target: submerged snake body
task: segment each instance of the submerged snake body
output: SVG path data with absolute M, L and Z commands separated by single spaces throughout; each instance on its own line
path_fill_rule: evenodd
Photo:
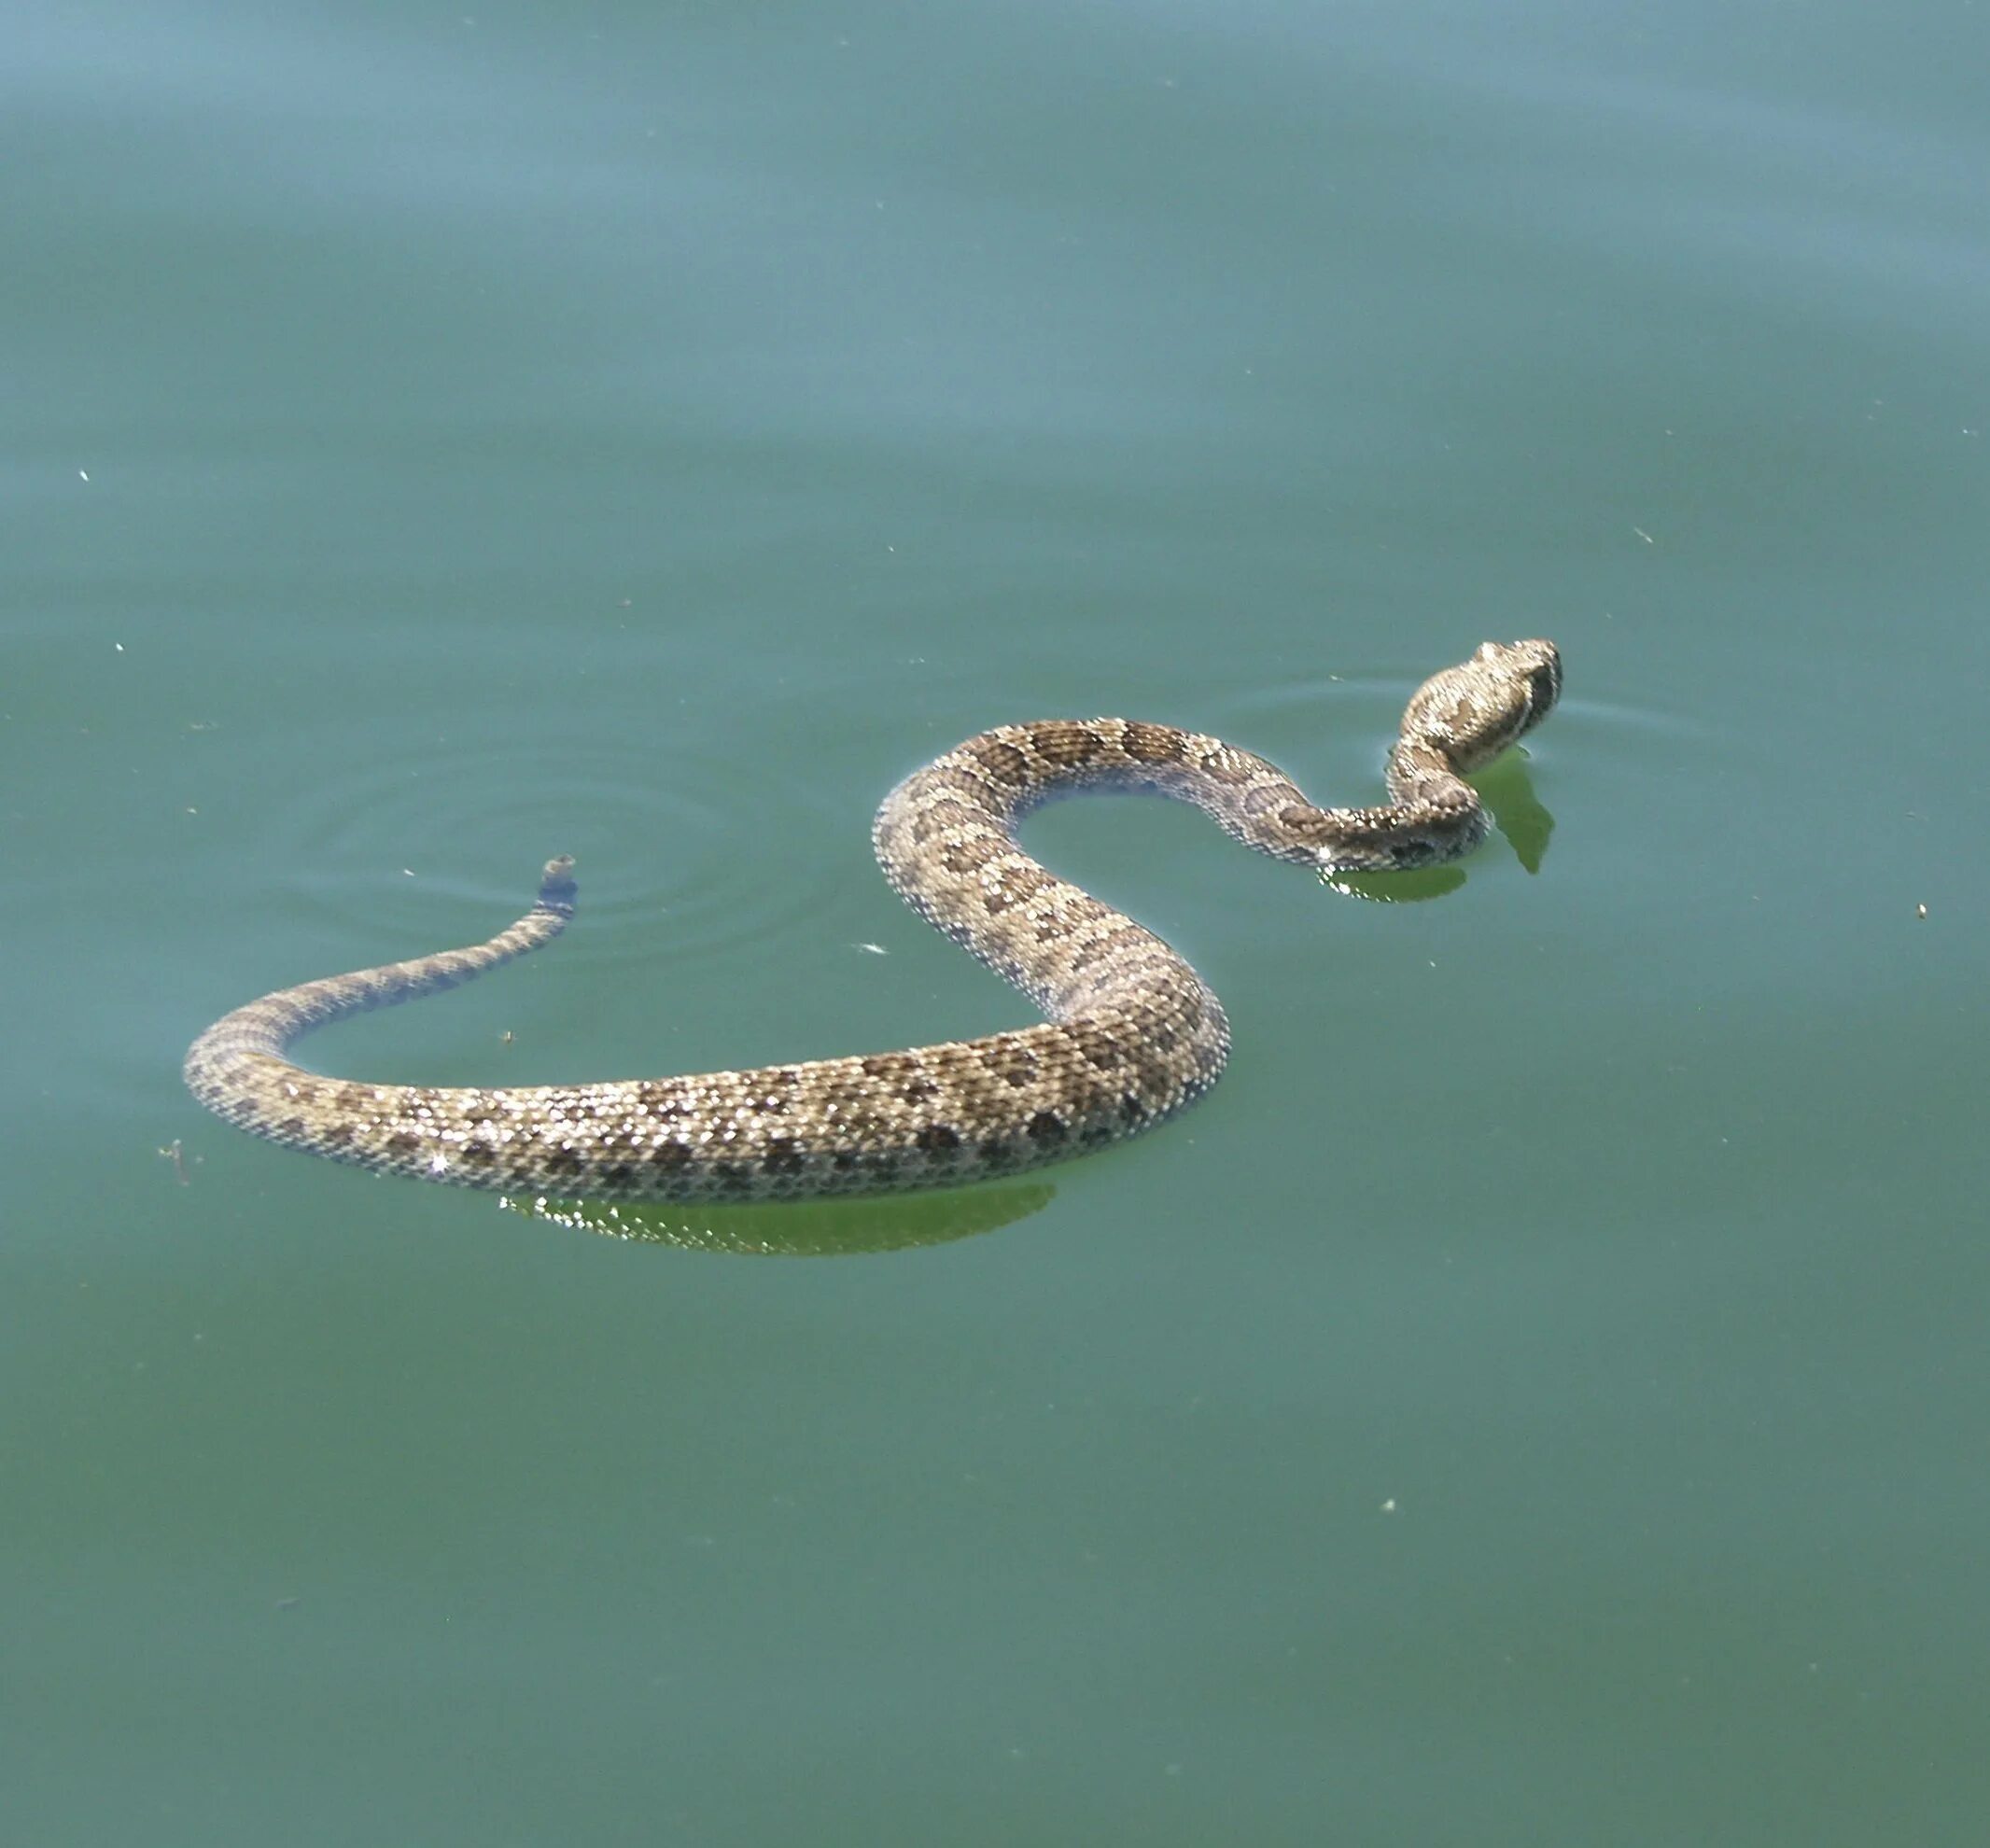
M 1212 737 L 1129 720 L 1051 721 L 1000 727 L 966 741 L 913 775 L 884 801 L 873 834 L 888 880 L 915 910 L 1027 994 L 1049 1018 L 1040 1026 L 915 1049 L 695 1075 L 541 1087 L 443 1088 L 369 1084 L 311 1074 L 287 1057 L 289 1044 L 315 1026 L 455 986 L 556 937 L 574 911 L 570 860 L 550 862 L 533 910 L 488 943 L 281 989 L 224 1016 L 190 1047 L 184 1074 L 196 1098 L 222 1118 L 260 1137 L 384 1173 L 554 1197 L 696 1201 L 811 1197 L 959 1184 L 1034 1167 L 1142 1132 L 1199 1098 L 1221 1073 L 1229 1043 L 1224 1010 L 1191 965 L 1155 934 L 1035 862 L 1016 844 L 1016 823 L 1047 798 L 1085 788 L 1153 791 L 1193 803 L 1250 847 L 1326 872 L 1394 870 L 1456 858 L 1484 838 L 1487 817 L 1462 774 L 1489 761 L 1548 713 L 1560 692 L 1560 661 L 1551 642 L 1485 643 L 1470 661 L 1428 680 L 1411 700 L 1388 763 L 1386 806 L 1318 809 L 1270 763 Z

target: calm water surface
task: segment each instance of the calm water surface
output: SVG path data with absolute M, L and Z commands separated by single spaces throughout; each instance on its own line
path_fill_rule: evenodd
M 0 1242 L 0 1786 L 15 1841 L 68 1844 L 1436 1844 L 1975 1843 L 1990 1806 L 1983 1105 L 1990 266 L 1983 7 L 1296 4 L 417 7 L 27 2 L 0 66 L 8 260 L 0 274 L 0 591 L 11 1204 Z M 549 852 L 581 855 L 583 917 L 557 949 L 463 993 L 325 1035 L 328 1069 L 432 1082 L 551 1082 L 874 1049 L 1020 1022 L 1024 1005 L 901 909 L 868 861 L 870 809 L 921 758 L 1002 718 L 1119 710 L 1220 732 L 1285 763 L 1324 801 L 1367 801 L 1404 696 L 1484 637 L 1559 639 L 1569 697 L 1527 752 L 1483 779 L 1504 832 L 1454 879 L 1382 904 L 1338 898 L 1164 805 L 1072 804 L 1031 824 L 1036 850 L 1172 936 L 1226 999 L 1238 1053 L 1220 1091 L 1168 1133 L 992 1199 L 751 1223 L 629 1217 L 609 1236 L 283 1155 L 203 1118 L 177 1084 L 184 1043 L 221 1010 L 276 984 L 483 936 L 516 913 Z M 666 1239 L 840 1247 L 815 1259 L 673 1249 Z

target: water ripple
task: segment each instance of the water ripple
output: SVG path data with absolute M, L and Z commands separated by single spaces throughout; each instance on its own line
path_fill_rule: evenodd
M 778 937 L 825 904 L 825 894 L 849 873 L 836 830 L 861 844 L 867 812 L 833 812 L 825 791 L 745 751 L 722 763 L 707 751 L 673 748 L 668 732 L 582 743 L 536 735 L 458 732 L 367 746 L 289 735 L 287 748 L 326 773 L 272 805 L 264 861 L 290 870 L 286 882 L 308 907 L 353 926 L 355 943 L 387 934 L 415 954 L 464 915 L 440 898 L 471 900 L 494 931 L 530 900 L 540 862 L 557 851 L 577 856 L 585 930 L 573 932 L 566 958 L 617 962 L 653 955 L 655 928 L 666 928 L 676 955 L 722 944 L 735 948 Z

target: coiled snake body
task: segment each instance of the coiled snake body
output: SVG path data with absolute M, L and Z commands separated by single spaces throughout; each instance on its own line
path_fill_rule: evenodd
M 1190 964 L 1153 933 L 1033 861 L 1016 841 L 1017 819 L 1049 797 L 1080 789 L 1142 790 L 1192 802 L 1250 847 L 1325 872 L 1394 870 L 1457 858 L 1483 839 L 1487 817 L 1463 774 L 1488 762 L 1546 716 L 1559 695 L 1562 667 L 1551 642 L 1485 643 L 1469 661 L 1429 679 L 1411 699 L 1387 765 L 1387 805 L 1318 809 L 1270 763 L 1212 737 L 1118 718 L 1004 725 L 968 740 L 915 773 L 885 800 L 874 826 L 875 850 L 890 884 L 915 910 L 1030 997 L 1049 1018 L 1035 1027 L 908 1050 L 704 1074 L 542 1087 L 443 1088 L 369 1084 L 311 1074 L 287 1057 L 288 1045 L 313 1027 L 455 986 L 556 937 L 574 911 L 570 860 L 551 861 L 532 911 L 487 943 L 280 989 L 226 1015 L 193 1043 L 183 1068 L 193 1095 L 224 1120 L 274 1141 L 384 1173 L 557 1198 L 712 1200 L 814 1197 L 956 1184 L 1038 1166 L 1144 1131 L 1199 1098 L 1218 1077 L 1229 1047 L 1224 1010 Z

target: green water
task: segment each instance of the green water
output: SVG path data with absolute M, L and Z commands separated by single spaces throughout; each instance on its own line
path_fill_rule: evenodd
M 0 557 L 9 1205 L 0 1241 L 0 1823 L 23 1844 L 1975 1844 L 1990 1810 L 1984 975 L 1990 277 L 1984 7 L 1156 0 L 1151 5 L 315 7 L 26 1 L 0 55 Z M 1021 1022 L 1024 1004 L 899 907 L 868 861 L 871 808 L 922 757 L 1003 718 L 1118 710 L 1219 732 L 1286 763 L 1323 801 L 1366 801 L 1408 690 L 1485 638 L 1540 634 L 1565 651 L 1564 707 L 1486 786 L 1507 831 L 1423 903 L 1343 900 L 1164 805 L 1074 803 L 1032 823 L 1031 847 L 1187 950 L 1231 1010 L 1232 1071 L 1192 1117 L 1015 1197 L 828 1225 L 866 1255 L 751 1258 L 607 1237 L 282 1154 L 203 1117 L 178 1086 L 182 1048 L 217 1013 L 273 985 L 483 936 L 516 913 L 548 853 L 580 855 L 583 916 L 557 947 L 472 989 L 323 1035 L 327 1069 L 427 1082 L 543 1082 L 869 1050 Z

